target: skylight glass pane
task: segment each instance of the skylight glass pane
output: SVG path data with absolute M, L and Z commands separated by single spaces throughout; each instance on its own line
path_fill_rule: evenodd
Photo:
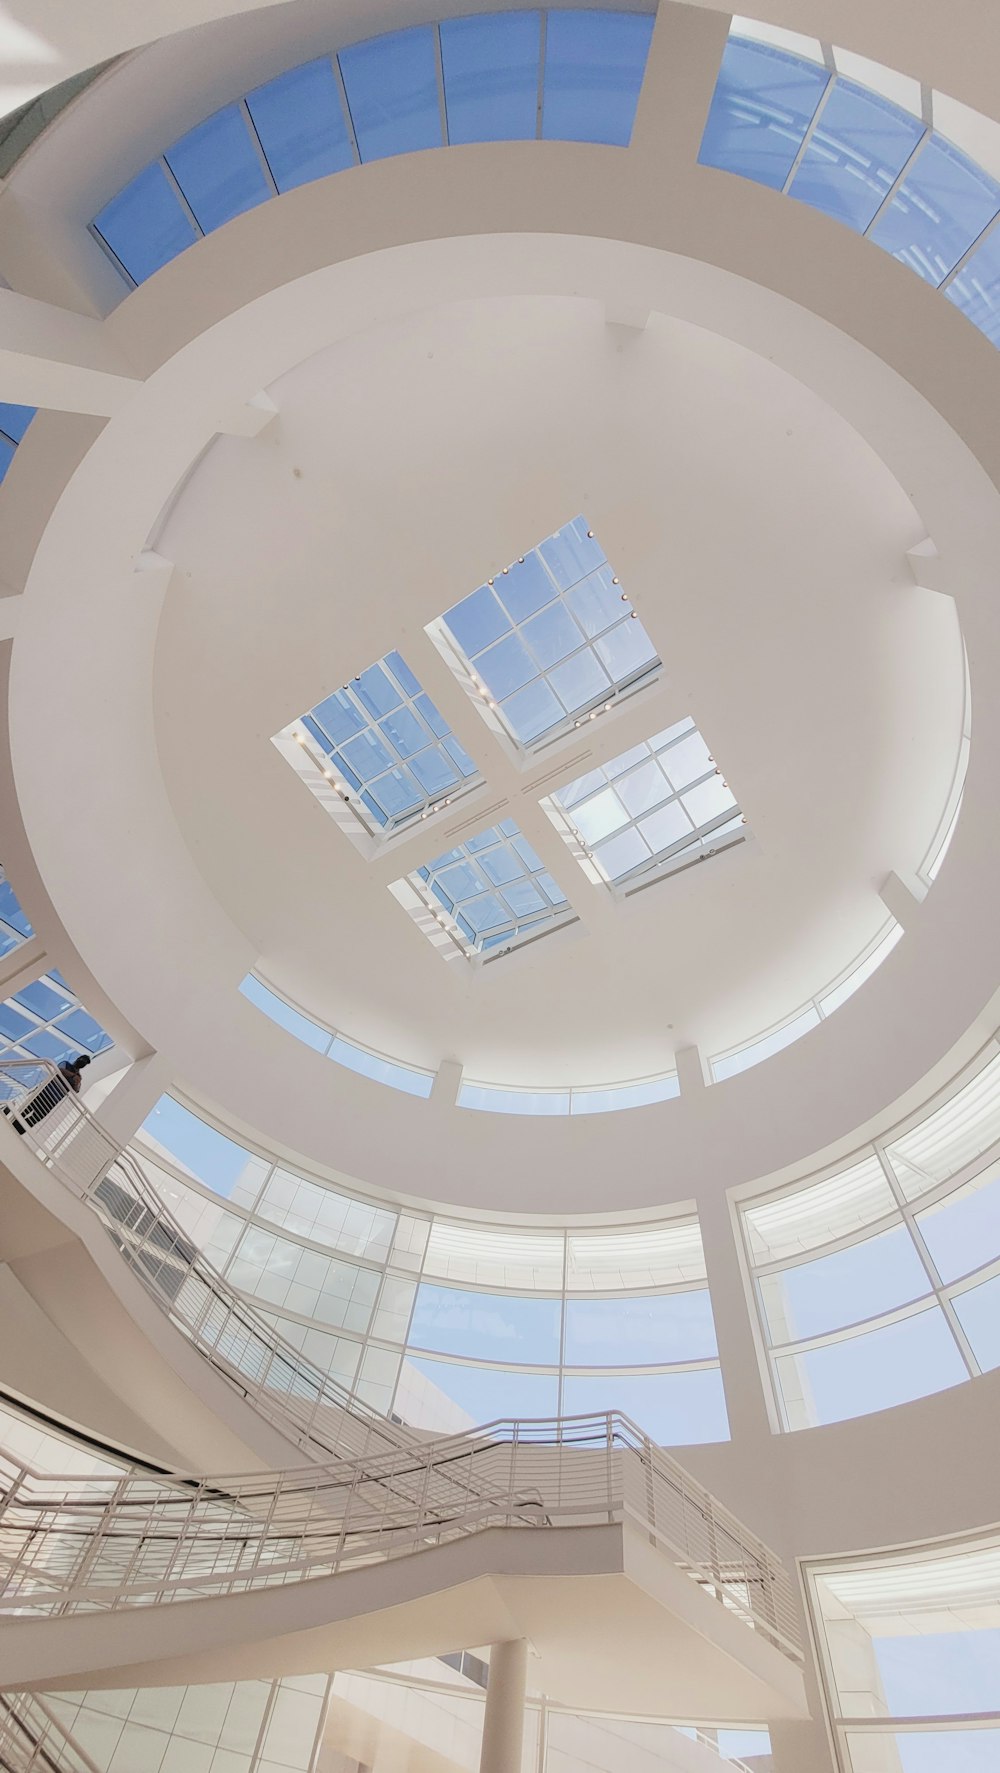
M 629 144 L 654 21 L 653 15 L 560 9 L 547 13 L 542 134 L 547 139 L 585 141 L 624 146 Z
M 517 744 L 526 747 L 572 724 L 654 670 L 660 664 L 655 650 L 583 516 L 579 517 L 448 611 L 439 622 L 478 692 Z
M 8 952 L 32 936 L 34 932 L 7 877 L 5 869 L 0 865 L 0 954 Z
M 699 154 L 699 163 L 739 174 L 776 190 L 782 190 L 829 79 L 828 72 L 769 46 L 730 38 L 725 50 Z
M 59 1064 L 81 1055 L 95 1057 L 113 1046 L 112 1039 L 94 1018 L 85 1011 L 72 990 L 54 969 L 0 1005 L 0 1068 L 5 1068 L 0 1083 L 0 1098 L 7 1098 L 19 1088 L 41 1081 L 42 1074 L 27 1070 L 28 1061 L 43 1060 Z
M 888 1312 L 928 1294 L 931 1284 L 905 1227 L 899 1226 L 825 1257 L 791 1267 L 760 1286 L 761 1295 L 772 1344 L 815 1337 Z
M 434 31 L 430 26 L 416 26 L 361 43 L 340 52 L 339 58 L 361 162 L 443 145 Z
M 718 1367 L 688 1372 L 565 1377 L 562 1407 L 563 1415 L 585 1414 L 611 1410 L 621 1411 L 642 1427 L 652 1440 L 667 1447 L 729 1440 L 729 1429 L 722 1379 Z
M 468 955 L 504 948 L 556 926 L 570 913 L 567 899 L 525 840 L 514 820 L 507 819 L 454 847 L 406 878 L 423 905 L 443 921 L 453 941 Z
M 135 283 L 139 284 L 195 242 L 198 234 L 162 164 L 158 161 L 141 171 L 95 218 L 94 227 Z
M 543 802 L 547 814 L 573 848 L 608 886 L 618 886 L 648 873 L 663 872 L 709 850 L 721 827 L 742 822 L 739 807 L 691 720 L 686 720 L 558 789 Z
M 207 233 L 267 199 L 272 194 L 262 166 L 259 151 L 252 138 L 241 106 L 234 104 L 222 109 L 182 137 L 164 156 L 202 230 Z
M 0 402 L 0 432 L 16 444 L 22 440 L 29 424 L 36 414 L 37 407 L 21 405 Z
M 294 69 L 250 93 L 246 101 L 278 191 L 282 192 L 355 164 L 355 156 L 343 112 L 339 89 L 330 61 L 324 58 Z
M 995 346 L 1000 346 L 1000 230 L 994 228 L 945 290 L 945 294 L 990 341 Z
M 559 1360 L 561 1303 L 558 1299 L 520 1298 L 515 1295 L 460 1291 L 424 1283 L 418 1290 L 409 1337 L 410 1346 L 436 1352 L 517 1365 L 557 1365 Z
M 326 782 L 350 805 L 367 830 L 389 835 L 454 797 L 478 779 L 475 763 L 455 741 L 447 723 L 399 654 L 394 651 L 326 698 L 277 737 L 297 741 L 284 752 L 294 766 L 301 769 L 314 792 Z
M 536 134 L 541 32 L 541 15 L 536 12 L 511 12 L 441 21 L 440 33 L 449 140 L 452 144 L 534 138 Z
M 711 1304 L 707 1288 L 676 1293 L 608 1299 L 571 1299 L 567 1301 L 564 1361 L 570 1366 L 653 1366 L 714 1358 L 717 1348 Z
M 934 1306 L 898 1323 L 860 1335 L 844 1338 L 797 1355 L 779 1356 L 774 1364 L 782 1394 L 806 1399 L 805 1409 L 810 1426 L 848 1419 L 885 1409 L 948 1388 L 968 1378 L 968 1372 L 941 1311 Z M 806 1419 L 792 1426 L 807 1426 Z
M 359 1074 L 415 1097 L 427 1099 L 433 1085 L 433 1074 L 419 1071 L 372 1052 L 338 1035 L 332 1041 L 329 1054 L 331 1060 Z
M 989 175 L 941 137 L 934 134 L 920 153 L 896 195 L 869 235 L 876 244 L 902 261 L 936 288 L 1000 210 L 1000 188 Z
M 868 226 L 925 131 L 920 121 L 886 100 L 850 82 L 838 79 L 825 105 L 790 187 L 790 194 L 862 233 Z

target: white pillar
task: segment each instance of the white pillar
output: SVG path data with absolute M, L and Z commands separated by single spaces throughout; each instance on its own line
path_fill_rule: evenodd
M 496 1643 L 491 1647 L 480 1765 L 480 1773 L 521 1773 L 526 1692 L 527 1644 L 525 1639 Z
M 125 1145 L 135 1134 L 173 1080 L 174 1068 L 162 1053 L 154 1053 L 131 1063 L 95 1110 L 95 1117 L 120 1145 Z

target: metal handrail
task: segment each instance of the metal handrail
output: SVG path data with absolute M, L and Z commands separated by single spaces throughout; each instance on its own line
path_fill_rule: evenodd
M 797 1661 L 801 1657 L 794 1592 L 779 1558 L 621 1412 L 525 1421 L 506 1419 L 450 1436 L 427 1441 L 365 1409 L 278 1338 L 205 1262 L 135 1162 L 90 1115 L 52 1067 L 34 1067 L 33 1083 L 5 1110 L 46 1166 L 98 1213 L 131 1268 L 196 1345 L 261 1406 L 277 1362 L 284 1362 L 282 1404 L 288 1408 L 300 1373 L 330 1406 L 319 1422 L 332 1441 L 322 1462 L 276 1474 L 152 1477 L 147 1468 L 124 1466 L 117 1477 L 85 1479 L 45 1476 L 0 1455 L 0 1570 L 7 1570 L 0 1607 L 47 1614 L 118 1607 L 302 1580 L 401 1555 L 499 1525 L 527 1528 L 630 1520 L 718 1602 Z M 214 1310 L 223 1310 L 230 1340 L 203 1333 Z M 316 1392 L 306 1400 L 311 1411 L 310 1452 L 322 1445 L 315 1427 L 320 1405 Z M 248 1353 L 270 1363 L 265 1374 L 247 1373 Z
M 42 1162 L 98 1215 L 133 1271 L 163 1311 L 225 1379 L 310 1456 L 325 1460 L 343 1450 L 362 1452 L 369 1446 L 408 1445 L 413 1437 L 330 1376 L 276 1331 L 267 1319 L 229 1285 L 200 1252 L 164 1202 L 133 1151 L 123 1148 L 68 1088 L 54 1063 L 0 1060 L 0 1078 L 13 1087 L 3 1110 Z
M 0 1770 L 4 1773 L 101 1773 L 96 1765 L 65 1728 L 42 1698 L 36 1693 L 0 1694 Z

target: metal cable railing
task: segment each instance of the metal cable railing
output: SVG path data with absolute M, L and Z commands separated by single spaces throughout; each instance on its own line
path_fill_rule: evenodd
M 0 1773 L 100 1773 L 96 1765 L 66 1730 L 40 1696 L 30 1693 L 0 1694 Z
M 449 1438 L 277 1474 L 157 1478 L 144 1469 L 124 1465 L 119 1474 L 80 1479 L 40 1474 L 6 1454 L 0 1457 L 0 1612 L 46 1616 L 150 1605 L 300 1582 L 403 1556 L 495 1527 L 530 1529 L 631 1522 L 709 1596 L 796 1661 L 800 1657 L 793 1589 L 781 1562 L 625 1416 L 609 1414 L 524 1422 L 502 1421 Z
M 280 1336 L 266 1318 L 236 1292 L 208 1262 L 170 1212 L 133 1151 L 123 1149 L 68 1088 L 55 1065 L 5 1059 L 0 1062 L 0 1084 L 8 1093 L 2 1110 L 44 1164 L 98 1215 L 125 1259 L 162 1310 L 224 1378 L 309 1456 L 325 1460 L 334 1455 L 409 1444 L 413 1437 L 406 1429 L 389 1421 Z
M 121 1607 L 231 1592 L 328 1575 L 497 1526 L 584 1525 L 629 1519 L 718 1602 L 795 1659 L 801 1657 L 792 1584 L 777 1557 L 626 1417 L 618 1413 L 496 1423 L 430 1442 L 382 1419 L 281 1340 L 200 1255 L 137 1164 L 75 1098 L 55 1068 L 3 1061 L 0 1078 L 20 1077 L 20 1089 L 2 1109 L 42 1162 L 98 1214 L 128 1264 L 196 1347 L 262 1411 L 324 1460 L 279 1474 L 161 1478 L 140 1467 L 124 1467 L 117 1478 L 51 1478 L 0 1455 L 0 1610 L 46 1614 Z

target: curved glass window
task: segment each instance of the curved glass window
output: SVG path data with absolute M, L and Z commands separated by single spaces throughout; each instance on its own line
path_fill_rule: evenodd
M 34 931 L 10 883 L 5 869 L 0 864 L 0 955 L 7 953 L 32 937 Z
M 434 1074 L 402 1063 L 363 1047 L 324 1027 L 289 1004 L 251 973 L 241 983 L 240 992 L 272 1020 L 310 1047 L 348 1069 L 411 1095 L 426 1098 L 430 1095 Z
M 389 156 L 460 143 L 543 138 L 628 146 L 653 26 L 652 14 L 584 10 L 490 14 L 393 31 L 287 71 L 204 120 L 133 178 L 97 215 L 90 226 L 132 286 L 136 286 L 205 235 L 268 198 L 320 177 Z
M 938 1106 L 846 1168 L 804 1187 L 800 1184 L 741 1207 L 742 1229 L 782 1424 L 792 1430 L 885 1408 L 951 1386 L 1000 1364 L 1000 1058 L 994 1047 L 984 1063 Z
M 872 86 L 845 74 L 858 60 L 817 43 L 814 58 L 753 38 L 753 26 L 740 19 L 727 45 L 699 155 L 700 163 L 724 169 L 793 196 L 870 238 L 947 296 L 995 345 L 1000 339 L 1000 181 L 948 135 L 962 109 L 932 93 L 915 102 L 906 80 L 872 64 L 861 65 Z M 939 110 L 945 127 L 934 126 Z
M 211 1127 L 167 1096 L 147 1119 L 136 1148 L 183 1227 L 233 1286 L 255 1300 L 286 1338 L 370 1403 L 417 1427 L 449 1432 L 507 1415 L 542 1416 L 620 1408 L 667 1445 L 729 1437 L 699 1223 L 690 1213 L 652 1225 L 586 1231 L 497 1229 L 432 1215 L 405 1213 L 273 1163 Z
M 904 1773 L 985 1773 L 996 1766 L 1000 1746 L 1000 1552 L 995 1537 L 976 1541 L 939 1542 L 856 1559 L 821 1561 L 805 1567 L 806 1588 L 820 1648 L 825 1702 L 846 1773 L 893 1767 Z
M 33 407 L 0 402 L 0 482 L 4 478 L 10 466 L 16 450 L 37 410 Z

